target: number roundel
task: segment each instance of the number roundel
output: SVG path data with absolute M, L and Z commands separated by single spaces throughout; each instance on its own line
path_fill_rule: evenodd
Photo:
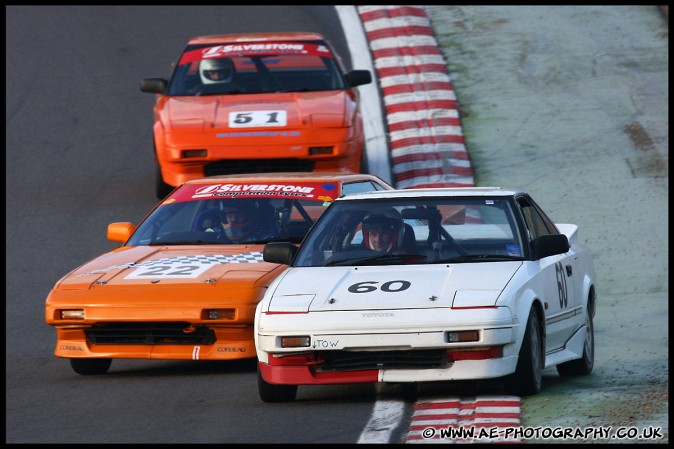
M 556 274 L 558 291 L 560 303 L 560 308 L 564 308 L 568 306 L 568 298 L 567 283 L 566 278 L 564 274 L 564 270 L 561 262 L 557 262 L 555 265 Z
M 393 280 L 383 283 L 379 288 L 382 292 L 392 293 L 407 290 L 411 285 L 410 281 L 402 280 Z M 378 288 L 376 284 L 380 283 L 376 281 L 363 281 L 349 286 L 348 291 L 352 293 L 369 293 L 377 290 Z
M 244 127 L 261 127 L 270 126 L 283 127 L 287 126 L 287 112 L 283 110 L 269 110 L 267 111 L 247 111 L 231 112 L 229 115 L 229 127 L 233 128 Z

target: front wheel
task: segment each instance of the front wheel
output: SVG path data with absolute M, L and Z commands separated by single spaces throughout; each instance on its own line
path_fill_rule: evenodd
M 512 393 L 521 396 L 525 396 L 534 395 L 540 392 L 542 384 L 543 358 L 542 345 L 542 339 L 540 325 L 540 319 L 536 310 L 532 308 L 530 312 L 524 336 L 520 350 L 515 372 L 505 378 L 506 389 Z
M 297 392 L 297 385 L 279 385 L 271 384 L 265 381 L 262 376 L 258 364 L 257 376 L 259 396 L 260 396 L 261 400 L 267 403 L 290 402 L 295 400 Z
M 593 320 L 590 307 L 587 308 L 585 321 L 586 329 L 586 334 L 582 358 L 570 361 L 557 365 L 558 374 L 563 377 L 586 375 L 588 375 L 592 372 L 594 363 L 594 335 Z
M 80 375 L 98 375 L 106 373 L 111 365 L 112 359 L 106 358 L 71 358 L 70 363 L 73 370 Z

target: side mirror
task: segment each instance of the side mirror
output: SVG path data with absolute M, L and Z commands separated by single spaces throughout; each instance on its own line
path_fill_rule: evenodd
M 346 74 L 346 78 L 352 88 L 361 85 L 368 84 L 372 82 L 372 77 L 370 71 L 366 70 L 354 70 Z
M 269 262 L 290 265 L 298 249 L 294 244 L 287 242 L 273 242 L 265 244 L 263 251 L 263 261 Z
M 168 81 L 162 78 L 146 78 L 141 80 L 140 89 L 143 92 L 150 93 L 165 94 L 166 92 Z
M 127 222 L 116 222 L 108 225 L 107 232 L 107 238 L 112 241 L 116 242 L 125 243 L 130 237 L 135 230 L 133 223 Z
M 553 255 L 562 254 L 568 252 L 570 248 L 569 242 L 567 236 L 563 234 L 558 234 L 554 235 L 542 235 L 532 241 L 533 246 L 534 258 L 536 260 Z

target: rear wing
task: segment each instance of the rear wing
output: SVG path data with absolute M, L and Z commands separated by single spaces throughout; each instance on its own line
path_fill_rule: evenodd
M 570 244 L 574 244 L 578 243 L 578 225 L 574 224 L 555 224 L 560 233 L 566 235 Z

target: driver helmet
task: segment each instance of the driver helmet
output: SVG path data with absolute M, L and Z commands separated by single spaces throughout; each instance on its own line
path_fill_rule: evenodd
M 221 212 L 221 221 L 224 231 L 226 237 L 231 240 L 236 241 L 240 240 L 246 237 L 254 231 L 255 227 L 254 221 L 256 216 L 257 205 L 255 201 L 244 199 L 236 199 L 226 204 Z
M 370 235 L 371 231 L 375 230 L 379 232 L 384 232 L 388 234 L 390 239 L 390 249 L 395 249 L 399 248 L 402 241 L 404 229 L 403 228 L 404 225 L 401 214 L 394 208 L 388 208 L 382 211 L 373 212 L 365 216 L 362 223 L 363 237 L 366 248 L 371 249 L 375 249 Z
M 216 59 L 205 59 L 200 62 L 199 68 L 199 72 L 202 83 L 207 84 L 217 84 L 231 82 L 234 72 L 234 64 L 231 59 L 223 58 L 218 58 Z

